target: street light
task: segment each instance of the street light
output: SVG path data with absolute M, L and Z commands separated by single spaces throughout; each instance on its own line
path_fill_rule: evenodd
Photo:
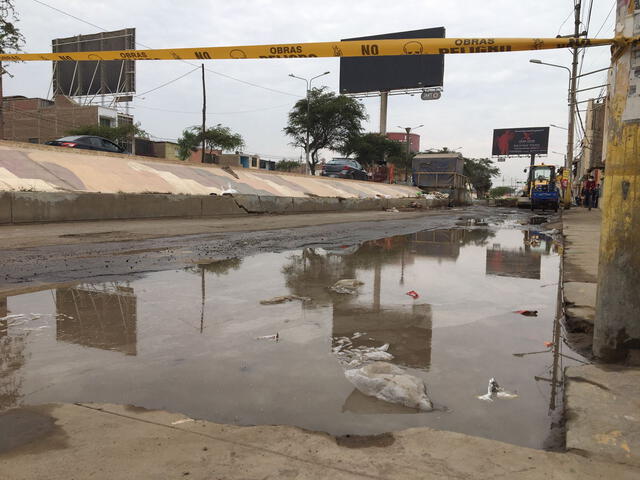
M 560 126 L 553 124 L 551 124 L 548 126 L 560 129 L 567 131 L 569 130 L 565 127 Z
M 567 176 L 567 187 L 565 188 L 563 201 L 565 208 L 569 208 L 571 201 L 571 169 L 573 161 L 573 153 L 574 131 L 575 127 L 574 123 L 576 99 L 575 86 L 575 82 L 576 78 L 572 75 L 572 71 L 568 67 L 560 65 L 543 62 L 538 59 L 530 59 L 530 63 L 565 69 L 569 74 L 568 102 L 569 110 L 567 148 L 567 153 L 565 157 L 565 161 L 564 170 Z
M 407 157 L 405 165 L 405 183 L 408 179 L 408 168 L 410 160 L 410 135 L 411 131 L 420 128 L 424 126 L 422 123 L 421 125 L 414 127 L 407 127 L 397 126 L 397 128 L 405 129 L 406 133 L 406 153 Z
M 313 80 L 323 76 L 328 75 L 331 71 L 327 71 L 319 75 L 313 77 L 309 79 L 302 77 L 297 76 L 293 74 L 289 74 L 290 77 L 305 81 L 306 83 L 307 116 L 306 142 L 305 147 L 306 163 L 310 168 L 310 159 L 309 157 L 310 153 L 309 148 L 310 130 L 311 126 L 310 111 L 310 100 L 309 96 L 311 83 Z

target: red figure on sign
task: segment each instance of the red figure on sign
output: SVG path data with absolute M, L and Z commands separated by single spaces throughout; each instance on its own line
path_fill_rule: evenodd
M 419 294 L 416 292 L 412 290 L 412 291 L 407 292 L 406 295 L 411 296 L 414 300 L 418 298 L 419 298 Z
M 499 151 L 501 155 L 509 155 L 509 149 L 511 140 L 515 137 L 515 133 L 509 130 L 505 132 L 497 138 L 497 143 Z

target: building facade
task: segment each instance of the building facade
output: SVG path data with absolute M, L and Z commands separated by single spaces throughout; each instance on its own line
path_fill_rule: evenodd
M 409 145 L 410 151 L 416 153 L 420 151 L 420 135 L 413 133 L 409 133 Z M 388 139 L 400 142 L 404 145 L 406 145 L 407 139 L 407 132 L 390 132 L 386 135 Z
M 4 97 L 3 102 L 4 125 L 3 138 L 7 140 L 42 144 L 52 140 L 66 136 L 68 131 L 75 128 L 88 125 L 100 125 L 112 127 L 133 123 L 133 117 L 119 112 L 115 109 L 96 105 L 81 105 L 68 97 L 60 95 L 51 100 L 18 96 Z M 131 152 L 132 145 L 121 145 Z
M 597 183 L 601 183 L 605 163 L 603 154 L 604 138 L 604 130 L 606 105 L 604 100 L 597 101 L 591 98 L 587 104 L 584 126 L 584 136 L 581 143 L 581 153 L 576 158 L 573 164 L 573 188 L 577 192 L 580 185 L 588 176 L 593 175 Z

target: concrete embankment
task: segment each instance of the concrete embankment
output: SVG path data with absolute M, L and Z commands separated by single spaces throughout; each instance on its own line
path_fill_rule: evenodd
M 127 193 L 157 193 L 195 195 L 220 195 L 226 191 L 250 195 L 288 197 L 395 198 L 414 197 L 418 190 L 411 186 L 349 180 L 236 167 L 224 168 L 209 164 L 189 164 L 184 162 L 129 155 L 124 155 L 14 142 L 0 141 L 0 191 Z
M 146 194 L 66 193 L 38 192 L 0 192 L 0 224 L 15 224 L 76 221 L 169 218 L 199 218 L 256 214 L 293 214 L 321 212 L 344 212 L 380 210 L 391 208 L 406 208 L 425 209 L 446 207 L 449 201 L 418 198 L 352 198 L 322 197 L 310 198 L 249 195 L 227 195 L 221 196 L 203 195 Z

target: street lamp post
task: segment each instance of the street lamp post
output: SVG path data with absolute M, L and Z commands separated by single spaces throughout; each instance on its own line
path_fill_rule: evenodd
M 571 71 L 568 67 L 544 62 L 537 59 L 531 59 L 530 62 L 532 63 L 565 69 L 569 74 L 568 103 L 569 108 L 567 149 L 567 153 L 565 157 L 565 164 L 564 166 L 567 177 L 567 187 L 564 192 L 564 196 L 563 203 L 565 208 L 570 208 L 571 202 L 571 175 L 574 152 L 573 151 L 574 134 L 575 126 L 576 85 L 576 74 Z
M 406 152 L 405 173 L 405 182 L 409 181 L 408 180 L 408 168 L 410 161 L 410 135 L 411 131 L 425 126 L 421 124 L 421 125 L 414 127 L 404 127 L 400 126 L 396 127 L 406 130 Z
M 309 79 L 297 76 L 293 74 L 289 74 L 290 77 L 302 80 L 306 82 L 306 90 L 307 112 L 307 118 L 306 139 L 305 148 L 306 162 L 309 168 L 311 168 L 310 159 L 310 151 L 309 147 L 310 133 L 311 124 L 310 113 L 310 85 L 313 80 L 323 76 L 328 75 L 330 72 L 330 70 Z

